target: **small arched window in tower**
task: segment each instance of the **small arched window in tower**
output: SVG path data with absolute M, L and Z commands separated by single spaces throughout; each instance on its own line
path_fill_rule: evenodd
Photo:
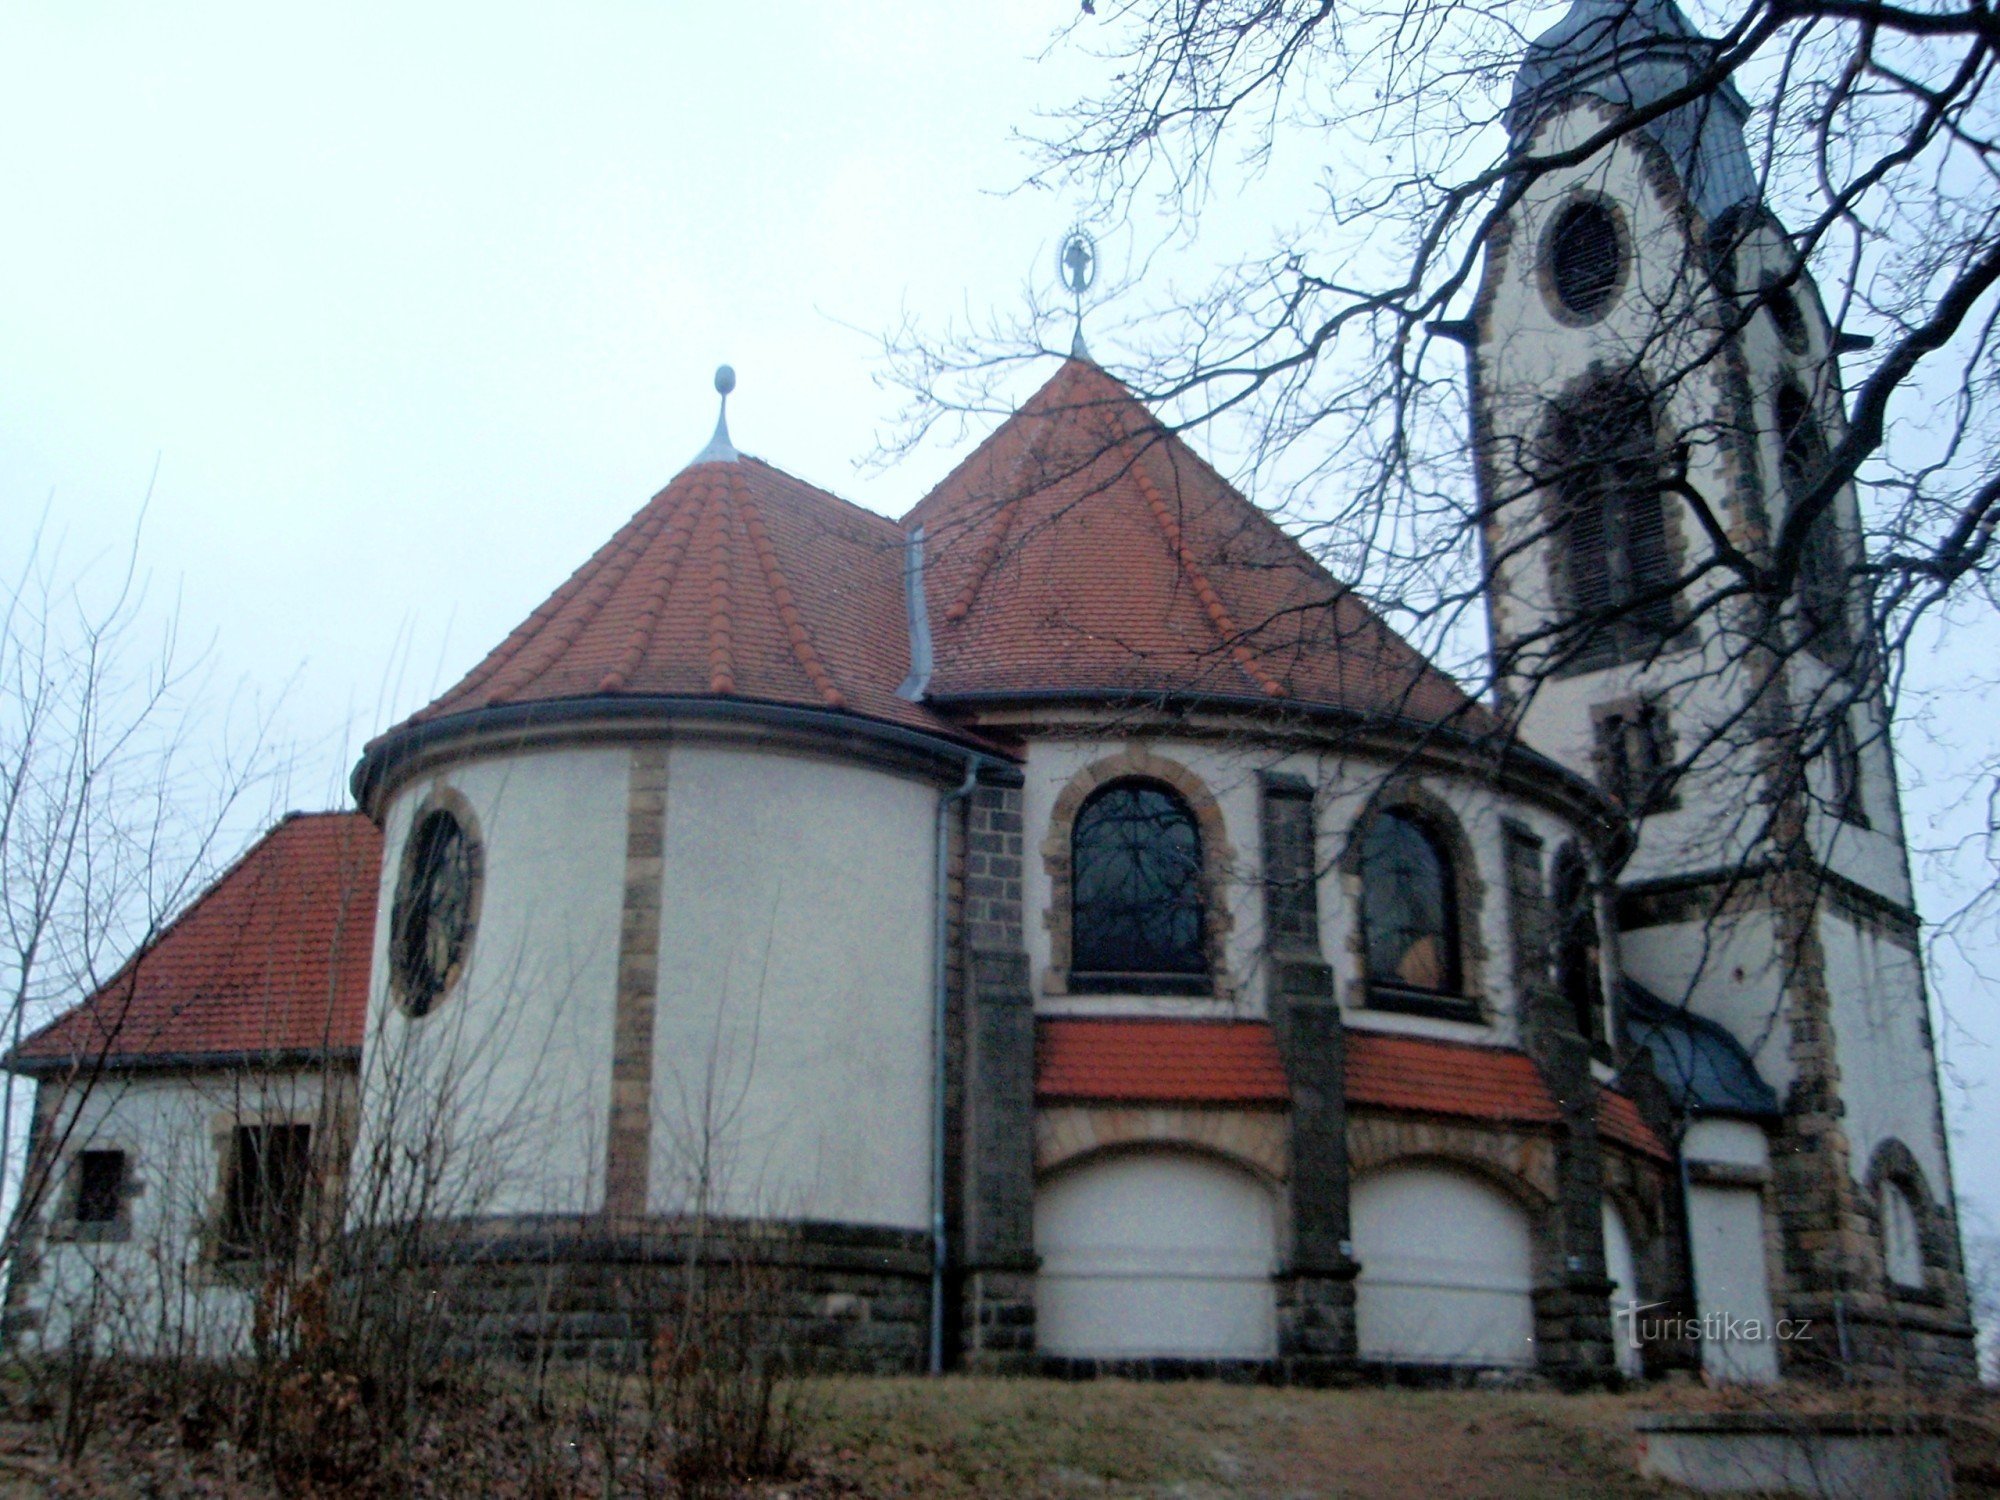
M 1596 1049 L 1602 1051 L 1606 1040 L 1600 964 L 1600 940 L 1594 900 L 1586 867 L 1573 846 L 1566 846 L 1555 861 L 1553 914 L 1556 922 L 1556 981 L 1563 1003 L 1578 1032 Z
M 1414 816 L 1398 809 L 1375 815 L 1365 831 L 1361 859 L 1362 907 L 1367 975 L 1372 995 L 1391 998 L 1399 994 L 1458 995 L 1462 983 L 1455 884 L 1449 855 L 1434 833 Z
M 1869 826 L 1863 802 L 1861 758 L 1849 711 L 1837 711 L 1829 730 L 1827 752 L 1829 767 L 1829 803 L 1838 818 L 1862 827 Z
M 1799 552 L 1797 587 L 1801 616 L 1809 641 L 1821 649 L 1841 654 L 1850 645 L 1845 607 L 1846 573 L 1833 506 L 1828 504 L 1812 522 Z M 1809 496 L 1822 479 L 1830 453 L 1808 397 L 1795 384 L 1781 388 L 1777 402 L 1777 416 L 1781 445 L 1781 480 L 1788 502 L 1796 504 Z
M 1554 408 L 1542 463 L 1542 478 L 1555 489 L 1555 527 L 1560 541 L 1569 613 L 1600 654 L 1654 642 L 1672 631 L 1675 623 L 1659 449 L 1651 403 L 1631 382 L 1603 382 Z
M 1623 249 L 1618 227 L 1610 212 L 1603 205 L 1588 200 L 1571 204 L 1558 216 L 1548 241 L 1549 273 L 1559 301 L 1571 314 L 1583 318 L 1596 318 L 1609 305 L 1620 281 L 1623 265 Z
M 1885 1272 L 1892 1283 L 1905 1288 L 1922 1288 L 1924 1284 L 1924 1266 L 1919 1220 L 1910 1196 L 1901 1184 L 1885 1178 L 1880 1187 L 1880 1208 Z
M 1808 329 L 1801 307 L 1792 287 L 1783 283 L 1780 277 L 1768 275 L 1761 282 L 1760 294 L 1786 347 L 1795 353 L 1806 353 L 1809 347 Z
M 1113 992 L 1200 993 L 1208 988 L 1202 845 L 1197 822 L 1185 801 L 1173 789 L 1156 782 L 1130 779 L 1100 789 L 1080 808 L 1072 834 L 1072 928 L 1071 987 L 1080 991 Z

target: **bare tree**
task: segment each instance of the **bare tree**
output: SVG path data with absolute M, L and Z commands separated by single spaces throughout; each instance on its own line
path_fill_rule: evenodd
M 54 1113 L 71 1128 L 119 1041 L 150 948 L 168 923 L 207 883 L 242 834 L 263 824 L 282 763 L 273 746 L 269 711 L 218 701 L 211 659 L 180 640 L 177 612 L 149 608 L 137 531 L 123 554 L 72 563 L 44 519 L 0 605 L 0 1024 L 11 1052 L 31 1030 L 86 995 L 109 992 L 95 1029 L 64 1077 L 50 1081 L 69 1108 Z M 17 1076 L 9 1072 L 0 1088 L 0 1198 L 13 1206 L 0 1261 L 11 1260 L 19 1228 L 33 1220 L 63 1142 L 40 1140 L 25 1161 L 14 1151 Z
M 1458 357 L 1486 249 L 1535 186 L 1623 143 L 1741 130 L 1750 180 L 1669 274 L 1672 319 L 1653 347 L 1626 352 L 1659 406 L 1710 372 L 1758 319 L 1790 320 L 1815 286 L 1844 366 L 1841 391 L 1807 393 L 1844 406 L 1844 418 L 1790 437 L 1790 495 L 1765 536 L 1746 542 L 1681 463 L 1656 477 L 1693 512 L 1706 540 L 1673 575 L 1563 621 L 1567 639 L 1513 639 L 1497 675 L 1560 670 L 1581 633 L 1634 622 L 1672 595 L 1682 624 L 1716 614 L 1784 659 L 1798 644 L 1774 625 L 1802 594 L 1860 596 L 1870 619 L 1845 642 L 1893 687 L 1917 625 L 1946 606 L 1991 615 L 2000 433 L 1989 417 L 2000 243 L 1992 21 L 1982 9 L 1798 0 L 1691 6 L 1696 28 L 1653 37 L 1663 7 L 1650 0 L 1606 0 L 1568 47 L 1576 75 L 1611 49 L 1633 49 L 1662 82 L 1631 107 L 1606 108 L 1582 136 L 1538 131 L 1520 9 L 1446 1 L 1132 0 L 1084 9 L 1054 45 L 1092 50 L 1105 61 L 1106 89 L 1043 122 L 1036 182 L 1086 192 L 1099 220 L 1129 234 L 1142 267 L 1178 237 L 1197 236 L 1233 177 L 1263 171 L 1277 153 L 1308 154 L 1318 178 L 1268 253 L 1226 266 L 1207 286 L 1129 316 L 1114 334 L 1133 355 L 1117 372 L 1182 427 L 1212 426 L 1212 446 L 1240 453 L 1268 503 L 1311 529 L 1337 575 L 1360 582 L 1424 643 L 1462 667 L 1479 656 L 1495 559 L 1479 546 L 1484 522 L 1563 477 L 1561 454 L 1515 455 L 1515 484 L 1475 485 L 1469 398 Z M 1068 337 L 1056 308 L 1031 307 L 1027 316 L 891 338 L 893 376 L 908 395 L 903 444 L 952 413 L 1005 410 L 1004 375 Z M 1829 560 L 1821 522 L 1859 479 L 1865 544 Z M 1690 422 L 1667 451 L 1727 437 Z M 1748 247 L 1759 249 L 1756 279 L 1737 285 Z M 1790 234 L 1772 246 L 1766 208 Z M 1680 770 L 1706 747 L 1679 746 Z

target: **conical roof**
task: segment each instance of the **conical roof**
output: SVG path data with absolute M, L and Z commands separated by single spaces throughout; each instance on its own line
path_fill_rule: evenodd
M 1487 714 L 1275 524 L 1161 425 L 1128 389 L 1094 364 L 1073 358 L 904 519 L 926 532 L 927 586 L 935 660 L 930 689 L 934 701 L 1058 693 L 1214 696 L 1294 703 L 1482 732 L 1491 728 Z
M 861 509 L 754 458 L 696 462 L 682 471 L 461 681 L 412 718 L 414 724 L 480 709 L 607 697 L 712 696 L 851 713 L 936 733 L 957 731 L 926 709 L 895 694 L 911 665 L 902 572 L 906 536 L 892 520 Z

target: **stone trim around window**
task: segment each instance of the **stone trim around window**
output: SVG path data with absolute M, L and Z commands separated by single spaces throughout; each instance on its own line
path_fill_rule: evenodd
M 306 1127 L 308 1131 L 308 1177 L 299 1211 L 298 1233 L 293 1258 L 310 1255 L 314 1241 L 336 1227 L 341 1195 L 338 1189 L 340 1154 L 332 1142 L 328 1111 L 321 1108 L 251 1108 L 214 1114 L 208 1126 L 215 1167 L 209 1202 L 200 1226 L 198 1262 L 215 1284 L 256 1286 L 268 1275 L 274 1258 L 268 1254 L 224 1255 L 231 1193 L 236 1165 L 235 1138 L 238 1127 Z
M 1486 950 L 1480 929 L 1486 891 L 1477 869 L 1475 852 L 1456 813 L 1442 799 L 1414 780 L 1399 777 L 1386 781 L 1348 830 L 1346 845 L 1338 863 L 1343 898 L 1354 915 L 1348 934 L 1351 979 L 1347 1003 L 1352 1007 L 1418 1015 L 1477 1024 L 1490 1024 L 1491 1016 L 1483 997 Z M 1458 994 L 1431 995 L 1413 991 L 1377 989 L 1368 978 L 1366 925 L 1362 915 L 1364 891 L 1361 864 L 1365 832 L 1373 819 L 1390 811 L 1409 814 L 1439 840 L 1449 860 L 1454 887 L 1460 981 Z
M 1936 1306 L 1947 1304 L 1947 1279 L 1953 1272 L 1954 1227 L 1935 1204 L 1921 1164 L 1903 1141 L 1893 1138 L 1881 1142 L 1871 1157 L 1860 1196 L 1862 1212 L 1873 1229 L 1880 1284 L 1884 1294 L 1900 1302 Z M 1882 1188 L 1892 1184 L 1903 1192 L 1916 1220 L 1923 1286 L 1914 1286 L 1894 1280 L 1888 1269 L 1887 1225 L 1882 1222 Z
M 1073 994 L 1070 982 L 1073 938 L 1073 839 L 1075 820 L 1087 799 L 1101 788 L 1123 780 L 1153 780 L 1171 788 L 1183 798 L 1194 815 L 1202 842 L 1204 919 L 1209 981 L 1195 997 L 1227 999 L 1237 991 L 1227 967 L 1227 940 L 1235 924 L 1228 902 L 1230 872 L 1235 868 L 1236 853 L 1228 841 L 1220 807 L 1201 779 L 1180 763 L 1135 746 L 1100 759 L 1074 775 L 1057 796 L 1041 848 L 1044 869 L 1049 881 L 1049 902 L 1042 919 L 1050 938 L 1050 960 L 1040 987 L 1045 995 Z
M 136 1173 L 137 1152 L 123 1137 L 103 1137 L 80 1143 L 65 1153 L 55 1209 L 48 1222 L 46 1236 L 49 1243 L 120 1243 L 129 1241 L 133 1234 L 133 1202 L 143 1189 Z M 92 1152 L 118 1152 L 125 1160 L 115 1217 L 106 1221 L 82 1221 L 77 1217 L 80 1205 L 83 1155 Z

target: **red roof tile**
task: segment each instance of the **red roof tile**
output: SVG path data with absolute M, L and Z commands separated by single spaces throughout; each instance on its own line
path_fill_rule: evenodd
M 49 1065 L 173 1057 L 359 1049 L 364 1030 L 382 841 L 375 826 L 360 813 L 293 814 L 267 833 L 104 988 L 26 1040 L 15 1055 L 17 1063 Z
M 1060 1018 L 1041 1021 L 1037 1034 L 1037 1098 L 1050 1101 L 1071 1100 L 1284 1104 L 1290 1096 L 1270 1026 L 1261 1022 L 1212 1022 L 1136 1019 L 1109 1020 Z
M 1095 365 L 1072 359 L 904 519 L 926 530 L 927 578 L 936 661 L 931 691 L 938 696 L 1049 692 L 1206 694 L 1289 700 L 1478 730 L 1492 727 L 1483 710 L 1326 571 L 1294 540 L 1169 433 L 1124 386 Z
M 413 723 L 473 709 L 609 695 L 727 697 L 853 713 L 964 739 L 963 732 L 928 709 L 896 695 L 911 667 L 903 579 L 905 535 L 896 522 L 848 503 L 754 458 L 696 463 L 681 472 L 460 682 L 414 717 Z
M 1345 1039 L 1348 1102 L 1429 1113 L 1533 1124 L 1559 1123 L 1562 1114 L 1533 1061 L 1524 1053 L 1506 1049 L 1458 1044 L 1399 1034 L 1350 1030 Z
M 1123 1019 L 1051 1018 L 1038 1023 L 1036 1096 L 1041 1101 L 1285 1104 L 1290 1095 L 1272 1029 L 1267 1023 Z M 1562 1113 L 1532 1059 L 1518 1051 L 1352 1029 L 1346 1033 L 1346 1089 L 1349 1103 L 1517 1124 L 1555 1125 Z M 1668 1154 L 1627 1097 L 1607 1088 L 1599 1088 L 1599 1126 L 1610 1139 L 1665 1160 Z
M 1655 1132 L 1647 1125 L 1634 1102 L 1627 1096 L 1607 1087 L 1600 1087 L 1598 1116 L 1599 1132 L 1608 1139 L 1663 1161 L 1671 1161 L 1672 1155 Z

